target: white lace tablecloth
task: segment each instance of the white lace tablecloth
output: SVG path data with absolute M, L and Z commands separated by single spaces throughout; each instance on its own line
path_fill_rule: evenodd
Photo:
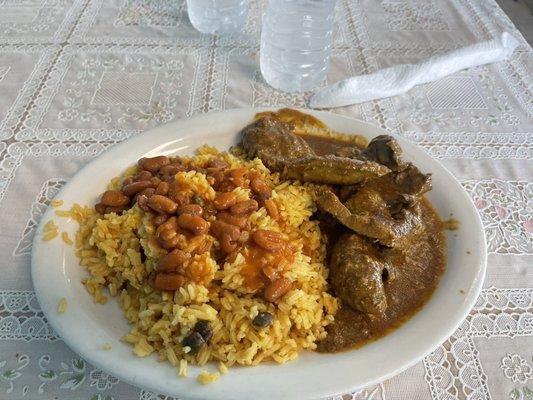
M 202 36 L 190 26 L 182 0 L 0 0 L 0 399 L 72 399 L 103 400 L 164 398 L 127 384 L 90 365 L 69 350 L 47 324 L 34 295 L 30 277 L 30 256 L 32 237 L 43 210 L 60 187 L 83 165 L 113 144 L 168 121 L 215 110 L 255 106 L 305 106 L 308 94 L 283 94 L 265 85 L 258 68 L 258 37 L 263 1 L 253 1 L 244 35 L 231 38 Z M 412 368 L 391 379 L 356 393 L 346 394 L 343 399 L 401 400 L 446 399 L 533 399 L 533 105 L 532 50 L 493 0 L 338 0 L 334 51 L 327 83 L 355 74 L 368 73 L 393 64 L 410 62 L 491 37 L 505 29 L 521 39 L 521 45 L 510 61 L 466 71 L 415 89 L 405 95 L 334 110 L 377 125 L 412 140 L 450 168 L 471 195 L 485 224 L 489 254 L 485 288 L 468 318 L 450 338 Z

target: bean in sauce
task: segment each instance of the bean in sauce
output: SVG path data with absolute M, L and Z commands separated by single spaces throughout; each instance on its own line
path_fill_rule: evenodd
M 129 197 L 125 195 L 119 190 L 108 190 L 102 194 L 101 199 L 101 203 L 106 206 L 118 207 L 128 205 L 130 200 Z
M 154 194 L 148 200 L 148 206 L 158 213 L 162 213 L 171 214 L 177 210 L 178 206 L 174 201 L 169 198 L 165 196 Z
M 232 206 L 231 206 L 229 210 L 231 214 L 240 216 L 247 215 L 248 215 L 258 210 L 259 206 L 257 201 L 255 200 L 247 200 L 236 203 Z
M 180 215 L 177 220 L 178 226 L 190 232 L 195 235 L 199 235 L 207 233 L 209 229 L 209 223 L 201 217 L 197 215 L 194 215 L 185 213 Z

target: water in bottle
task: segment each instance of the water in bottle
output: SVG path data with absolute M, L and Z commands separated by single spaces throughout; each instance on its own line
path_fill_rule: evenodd
M 322 82 L 325 77 L 329 64 L 329 58 L 332 46 L 333 26 L 335 0 L 270 0 L 263 22 L 260 53 L 260 64 L 261 72 L 266 82 L 275 88 L 288 92 L 298 92 L 312 89 Z
M 203 33 L 216 34 L 226 34 L 239 32 L 245 23 L 246 15 L 246 0 L 187 0 L 187 7 L 189 18 L 193 26 L 199 31 Z

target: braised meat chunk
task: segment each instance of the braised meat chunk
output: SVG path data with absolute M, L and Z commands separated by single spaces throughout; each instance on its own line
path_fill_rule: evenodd
M 395 139 L 388 135 L 380 135 L 371 140 L 366 149 L 364 149 L 360 156 L 362 158 L 374 161 L 386 166 L 393 171 L 401 170 L 404 163 L 401 159 L 402 151 Z
M 388 168 L 373 161 L 356 159 L 331 155 L 327 156 L 317 156 L 302 137 L 292 133 L 291 125 L 271 117 L 264 117 L 247 126 L 242 133 L 242 145 L 250 157 L 259 157 L 267 167 L 273 171 L 281 173 L 284 178 L 301 180 L 309 182 L 346 185 L 359 182 L 384 175 L 389 172 Z
M 359 235 L 350 233 L 342 236 L 335 245 L 330 262 L 330 274 L 332 287 L 344 303 L 355 309 L 367 314 L 379 316 L 386 310 L 387 304 L 383 281 L 385 276 L 389 279 L 394 276 L 391 266 L 386 259 L 371 242 Z
M 245 127 L 242 133 L 242 143 L 244 148 L 250 157 L 256 157 L 260 158 L 267 168 L 280 173 L 288 160 L 299 159 L 314 156 L 314 152 L 302 138 L 292 133 L 290 124 L 286 123 L 271 117 L 266 117 L 260 119 Z
M 330 155 L 325 156 L 312 156 L 300 159 L 296 159 L 286 163 L 282 171 L 282 175 L 286 178 L 301 180 L 305 182 L 325 183 L 329 184 L 342 185 L 352 184 L 380 176 L 387 172 L 387 169 L 374 162 L 367 162 L 355 159 Z

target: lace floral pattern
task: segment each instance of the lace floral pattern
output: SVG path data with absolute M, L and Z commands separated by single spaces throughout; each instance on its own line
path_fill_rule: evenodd
M 514 382 L 524 383 L 533 377 L 532 372 L 532 368 L 527 361 L 518 354 L 507 354 L 502 360 L 500 367 L 502 369 L 505 376 L 510 379 Z
M 474 341 L 475 337 L 511 337 L 533 335 L 533 289 L 506 289 L 490 288 L 483 291 L 471 313 L 454 334 L 437 349 L 424 359 L 424 363 L 426 370 L 426 380 L 430 386 L 433 399 L 461 398 L 470 399 L 486 399 L 490 398 L 487 382 L 487 376 L 480 363 L 479 354 Z
M 50 202 L 55 196 L 65 182 L 65 180 L 58 178 L 53 178 L 45 181 L 41 187 L 36 199 L 32 204 L 30 213 L 30 217 L 18 242 L 13 252 L 13 256 L 19 256 L 25 254 L 29 254 L 30 252 L 34 234 L 41 217 L 44 213 Z
M 117 26 L 144 26 L 149 27 L 153 26 L 176 27 L 180 24 L 182 20 L 184 3 L 182 3 L 177 6 L 175 1 L 169 0 L 155 2 L 146 0 L 129 0 L 123 2 L 118 15 L 113 24 Z
M 82 2 L 69 0 L 17 1 L 8 1 L 2 2 L 2 12 L 0 15 L 0 38 L 6 42 L 27 43 L 35 43 L 58 42 L 65 39 L 68 29 L 72 27 L 81 10 Z
M 496 179 L 478 181 L 463 181 L 462 184 L 471 196 L 476 207 L 479 211 L 485 228 L 489 252 L 505 254 L 533 254 L 533 183 L 525 181 L 504 181 Z
M 8 291 L 2 290 L 0 293 L 0 340 L 21 340 L 25 341 L 40 340 L 48 340 L 53 341 L 57 340 L 57 336 L 49 326 L 40 308 L 33 292 L 21 291 Z
M 90 365 L 69 350 L 48 325 L 33 292 L 29 289 L 29 255 L 33 234 L 44 210 L 71 172 L 66 166 L 95 157 L 108 147 L 172 119 L 236 107 L 306 107 L 310 93 L 288 94 L 271 89 L 262 79 L 258 65 L 261 18 L 267 1 L 250 0 L 247 24 L 241 34 L 219 37 L 198 34 L 188 21 L 185 0 L 0 0 L 0 210 L 2 216 L 0 251 L 4 257 L 0 268 L 8 271 L 8 279 L 0 279 L 0 399 L 48 398 L 171 400 L 164 396 L 135 388 Z M 326 84 L 355 74 L 366 74 L 394 64 L 412 62 L 490 38 L 505 30 L 520 39 L 520 47 L 510 60 L 465 71 L 415 89 L 402 96 L 368 102 L 330 111 L 362 119 L 413 141 L 456 173 L 479 211 L 487 235 L 489 282 L 499 285 L 498 274 L 505 273 L 505 287 L 484 288 L 467 320 L 442 344 L 412 369 L 393 379 L 329 400 L 410 400 L 418 398 L 437 400 L 485 400 L 494 399 L 531 400 L 533 396 L 533 292 L 529 267 L 533 251 L 533 182 L 526 176 L 533 155 L 532 50 L 494 0 L 338 0 L 335 15 L 334 45 Z M 24 210 L 13 199 L 23 199 Z M 36 176 L 23 176 L 29 170 Z
M 411 30 L 415 31 L 420 30 L 428 31 L 437 30 L 450 30 L 449 25 L 447 24 L 439 5 L 432 1 L 428 2 L 413 2 L 385 1 L 380 4 L 385 11 L 388 22 L 388 28 L 392 31 L 407 30 Z

